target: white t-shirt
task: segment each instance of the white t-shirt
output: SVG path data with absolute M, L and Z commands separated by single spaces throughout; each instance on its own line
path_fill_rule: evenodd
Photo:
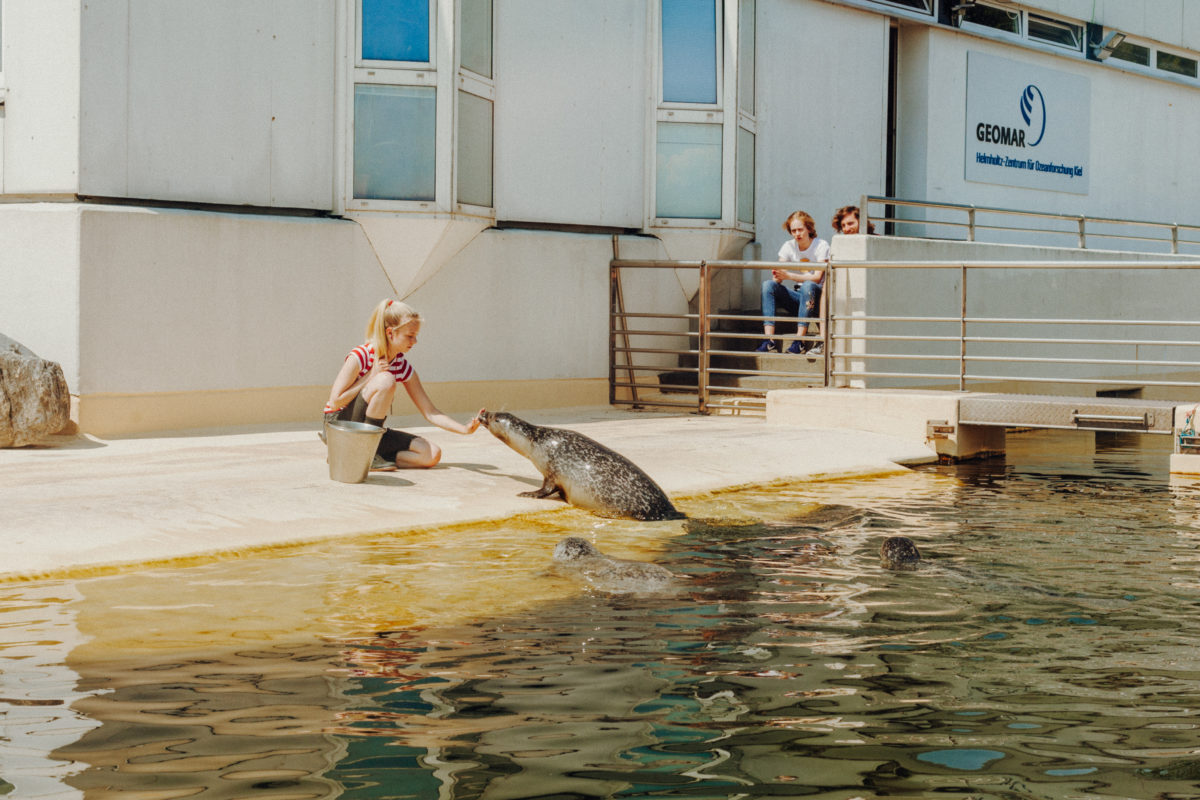
M 779 250 L 778 257 L 780 261 L 793 262 L 825 262 L 829 261 L 830 245 L 824 240 L 818 237 L 813 239 L 808 248 L 800 252 L 795 239 L 788 239 Z

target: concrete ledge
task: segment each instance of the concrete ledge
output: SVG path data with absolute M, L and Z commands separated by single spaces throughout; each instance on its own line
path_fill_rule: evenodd
M 234 428 L 101 440 L 91 436 L 61 437 L 42 446 L 0 450 L 0 541 L 6 556 L 0 567 L 0 582 L 22 578 L 89 574 L 141 564 L 233 558 L 270 549 L 363 534 L 416 534 L 543 513 L 593 526 L 595 518 L 559 502 L 517 496 L 543 483 L 535 466 L 485 431 L 463 437 L 430 427 L 422 418 L 389 418 L 389 424 L 428 438 L 443 448 L 443 462 L 434 469 L 370 473 L 363 484 L 345 484 L 330 480 L 325 447 L 317 437 L 318 422 L 264 430 Z M 893 437 L 847 430 L 781 429 L 759 418 L 625 411 L 604 406 L 517 412 L 531 423 L 576 429 L 622 454 L 646 471 L 687 513 L 690 498 L 742 486 L 905 472 L 905 465 L 935 460 L 928 448 Z M 681 521 L 655 523 L 666 537 L 683 531 Z
M 1005 428 L 959 424 L 959 406 L 962 399 L 975 394 L 932 390 L 818 388 L 771 391 L 766 396 L 766 412 L 768 424 L 793 425 L 881 433 L 924 444 L 940 458 L 951 460 L 968 459 L 1004 453 Z M 931 434 L 930 421 L 940 423 Z
M 232 426 L 316 421 L 329 393 L 329 385 L 129 394 L 87 394 L 72 397 L 72 433 L 79 432 L 101 437 Z M 606 402 L 608 386 L 605 378 L 459 382 L 431 382 L 423 385 L 441 410 L 454 415 L 473 415 L 480 407 L 532 409 L 589 406 Z M 405 393 L 398 390 L 392 411 L 395 416 L 415 413 L 415 409 Z
M 1200 454 L 1189 454 L 1173 453 L 1170 457 L 1170 470 L 1170 474 L 1200 475 Z

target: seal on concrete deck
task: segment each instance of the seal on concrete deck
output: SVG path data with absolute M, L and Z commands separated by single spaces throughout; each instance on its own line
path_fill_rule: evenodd
M 480 421 L 492 434 L 532 462 L 545 478 L 539 490 L 521 493 L 522 497 L 547 498 L 558 494 L 568 503 L 604 516 L 645 520 L 683 519 L 684 515 L 675 508 L 662 489 L 647 474 L 626 458 L 583 434 L 569 430 L 535 425 L 508 413 L 480 412 Z

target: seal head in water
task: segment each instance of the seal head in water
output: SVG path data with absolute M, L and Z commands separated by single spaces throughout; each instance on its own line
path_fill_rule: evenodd
M 614 558 L 605 555 L 584 538 L 571 536 L 560 540 L 555 548 L 553 557 L 560 565 L 575 571 L 589 583 L 602 591 L 615 593 L 628 592 L 652 592 L 665 590 L 674 583 L 674 574 L 665 568 L 652 563 Z
M 880 551 L 881 563 L 884 568 L 895 570 L 916 570 L 921 560 L 920 554 L 914 543 L 910 538 L 902 536 L 894 536 L 886 539 L 883 543 Z
M 583 434 L 569 430 L 535 425 L 508 413 L 484 411 L 479 414 L 480 421 L 494 436 L 531 461 L 543 476 L 543 485 L 537 490 L 519 495 L 536 498 L 548 498 L 557 494 L 571 504 L 603 516 L 647 520 L 681 519 L 685 516 L 677 511 L 662 489 L 643 471 L 628 459 Z

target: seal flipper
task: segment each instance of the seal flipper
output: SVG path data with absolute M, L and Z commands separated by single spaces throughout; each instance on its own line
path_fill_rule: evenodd
M 519 497 L 539 498 L 537 499 L 553 497 L 556 493 L 565 500 L 565 496 L 562 492 L 556 481 L 550 476 L 546 476 L 542 486 L 537 490 L 527 492 L 519 493 Z

